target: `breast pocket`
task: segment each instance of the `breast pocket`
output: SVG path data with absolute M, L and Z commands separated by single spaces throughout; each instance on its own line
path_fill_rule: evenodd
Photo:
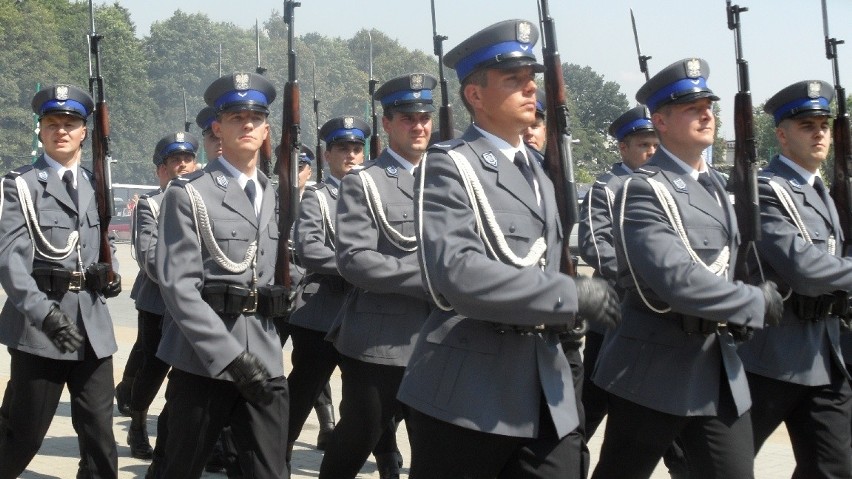
M 395 229 L 404 236 L 410 237 L 414 236 L 414 226 L 413 217 L 414 206 L 411 201 L 406 203 L 390 203 L 385 205 L 385 213 L 388 223 Z
M 521 214 L 517 212 L 499 211 L 495 211 L 495 217 L 505 239 L 510 248 L 517 256 L 524 257 L 528 254 L 532 245 L 542 234 L 543 225 L 540 220 L 536 219 L 530 214 Z
M 815 217 L 811 217 L 803 218 L 806 231 L 807 231 L 814 245 L 825 251 L 827 250 L 827 241 L 831 233 L 829 228 L 825 221 L 821 217 L 817 216 Z
M 56 210 L 41 210 L 38 214 L 38 218 L 39 226 L 46 239 L 55 247 L 64 247 L 70 234 L 74 229 L 74 222 L 69 216 L 67 212 Z
M 214 219 L 211 218 L 211 222 L 213 231 L 214 238 L 220 249 L 233 261 L 241 262 L 249 244 L 253 238 L 247 234 L 246 225 L 245 221 Z
M 729 238 L 723 228 L 720 226 L 700 225 L 702 226 L 687 226 L 686 229 L 690 245 L 695 252 L 708 264 L 716 259 L 717 254 L 729 243 Z

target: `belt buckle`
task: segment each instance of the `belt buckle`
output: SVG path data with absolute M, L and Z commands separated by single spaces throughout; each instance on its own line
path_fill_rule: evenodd
M 247 302 L 248 306 L 244 307 L 242 311 L 244 313 L 256 313 L 258 304 L 258 293 L 256 289 L 252 289 L 249 294 L 247 298 Z
M 83 289 L 84 277 L 84 273 L 75 271 L 71 273 L 71 277 L 69 282 L 68 291 L 79 291 Z

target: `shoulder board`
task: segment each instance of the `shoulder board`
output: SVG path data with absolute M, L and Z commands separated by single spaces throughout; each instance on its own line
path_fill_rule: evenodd
M 775 173 L 771 171 L 765 170 L 761 170 L 758 174 L 758 181 L 768 182 L 770 180 L 775 176 Z
M 80 164 L 80 169 L 84 172 L 90 177 L 93 177 L 93 172 L 81 165 Z
M 146 199 L 151 198 L 161 193 L 161 191 L 159 190 L 152 190 L 140 195 L 139 199 Z
M 452 150 L 465 143 L 464 139 L 456 138 L 433 144 L 429 148 L 429 150 L 446 151 Z
M 321 183 L 316 183 L 312 185 L 309 185 L 305 187 L 306 190 L 317 191 L 321 190 L 327 187 L 327 185 L 323 182 L 319 182 Z
M 12 179 L 18 176 L 20 176 L 34 169 L 34 167 L 31 163 L 12 170 L 5 175 L 6 178 L 10 178 Z
M 596 178 L 595 183 L 599 185 L 604 186 L 608 185 L 616 175 L 610 171 L 606 171 L 608 172 L 603 173 Z
M 185 175 L 179 176 L 175 178 L 170 181 L 169 186 L 175 185 L 178 186 L 191 182 L 199 178 L 203 177 L 206 172 L 202 169 Z
M 372 159 L 370 160 L 365 162 L 352 168 L 347 174 L 349 175 L 353 174 L 357 174 L 362 170 L 369 168 L 377 164 L 377 160 L 376 159 Z
M 661 171 L 659 167 L 655 166 L 643 166 L 636 169 L 634 173 L 643 175 L 648 176 L 653 176 L 657 174 Z

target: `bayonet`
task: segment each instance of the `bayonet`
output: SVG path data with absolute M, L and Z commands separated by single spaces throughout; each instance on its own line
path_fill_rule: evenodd
M 630 12 L 632 27 L 637 54 L 640 70 L 645 76 L 647 82 L 650 78 L 648 68 L 648 60 L 652 58 L 651 56 L 643 55 L 640 47 L 637 28 L 635 19 L 634 14 L 631 7 Z

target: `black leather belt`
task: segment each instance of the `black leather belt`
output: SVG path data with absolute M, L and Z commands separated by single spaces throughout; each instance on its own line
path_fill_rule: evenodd
M 542 324 L 538 325 L 512 325 L 492 322 L 491 325 L 497 333 L 502 334 L 509 332 L 521 335 L 531 335 L 548 332 L 554 332 L 558 334 L 570 333 L 575 328 L 579 326 L 580 320 L 576 318 L 574 324 L 570 325 L 546 325 Z
M 314 283 L 323 284 L 332 292 L 340 293 L 342 292 L 346 292 L 351 289 L 351 284 L 341 277 L 336 275 L 318 274 L 315 273 L 308 276 L 305 281 L 308 284 Z
M 687 315 L 670 311 L 665 313 L 659 313 L 654 311 L 647 306 L 637 294 L 631 292 L 626 295 L 625 299 L 625 303 L 628 307 L 651 314 L 655 316 L 677 322 L 685 333 L 690 334 L 699 334 L 706 335 L 713 334 L 717 332 L 723 332 L 728 326 L 726 321 L 719 322 L 703 319 L 699 317 Z M 662 306 L 656 309 L 664 309 Z
M 78 292 L 86 287 L 85 275 L 81 272 L 69 270 L 64 268 L 56 267 L 39 267 L 33 269 L 32 275 L 40 291 L 47 293 L 63 294 L 69 291 Z
M 287 299 L 285 288 L 277 285 L 263 286 L 256 289 L 248 288 L 231 284 L 208 284 L 202 288 L 202 299 L 218 314 L 224 316 L 237 316 L 241 314 L 253 314 L 257 313 L 265 317 L 273 317 L 282 315 L 286 311 Z
M 787 302 L 799 319 L 805 321 L 818 321 L 824 319 L 831 313 L 837 299 L 836 295 L 822 295 L 814 297 L 801 295 L 793 292 Z

